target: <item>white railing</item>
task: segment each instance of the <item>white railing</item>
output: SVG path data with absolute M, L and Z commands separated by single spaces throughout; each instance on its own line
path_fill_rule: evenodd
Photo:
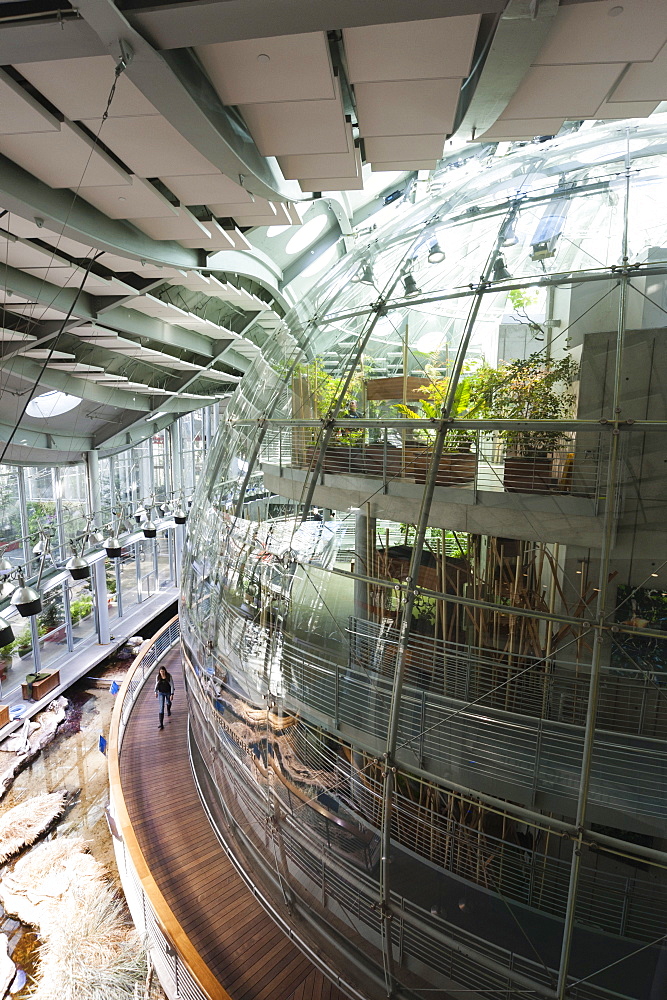
M 112 721 L 109 743 L 110 798 L 109 817 L 119 874 L 133 921 L 144 940 L 153 966 L 169 1000 L 209 1000 L 221 994 L 221 988 L 207 991 L 200 983 L 187 962 L 174 945 L 166 927 L 173 919 L 167 903 L 149 872 L 130 823 L 121 787 L 119 766 L 125 732 L 130 715 L 141 690 L 160 660 L 178 643 L 181 634 L 177 616 L 161 629 L 133 662 L 119 694 Z

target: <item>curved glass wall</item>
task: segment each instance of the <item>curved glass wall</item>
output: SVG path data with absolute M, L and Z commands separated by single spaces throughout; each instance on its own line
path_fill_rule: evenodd
M 478 160 L 435 176 L 429 195 L 415 205 L 400 203 L 389 225 L 366 234 L 294 310 L 242 382 L 228 408 L 196 492 L 185 562 L 182 623 L 196 774 L 212 817 L 263 898 L 331 970 L 363 995 L 420 997 L 433 990 L 456 994 L 654 998 L 664 989 L 666 754 L 665 402 L 667 287 L 667 145 L 662 124 L 605 125 Z

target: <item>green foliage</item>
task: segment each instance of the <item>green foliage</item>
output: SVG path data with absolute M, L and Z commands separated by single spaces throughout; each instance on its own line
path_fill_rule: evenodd
M 72 624 L 76 624 L 87 617 L 91 613 L 93 606 L 93 599 L 91 594 L 84 594 L 79 598 L 72 601 L 70 605 L 70 611 Z
M 54 602 L 49 605 L 38 618 L 38 626 L 40 630 L 40 634 L 46 634 L 64 623 L 64 611 L 60 603 Z
M 115 572 L 106 572 L 106 582 L 107 590 L 109 594 L 115 594 L 117 590 L 116 577 Z
M 537 303 L 539 295 L 535 292 L 531 294 L 525 289 L 513 289 L 508 292 L 508 297 L 515 310 L 523 310 Z
M 426 364 L 425 369 L 428 382 L 419 387 L 419 391 L 428 398 L 419 401 L 421 412 L 406 404 L 397 404 L 393 407 L 403 416 L 412 419 L 427 418 L 435 421 L 440 418 L 450 390 L 450 377 L 441 377 L 436 367 Z M 487 396 L 479 389 L 483 382 L 481 375 L 485 369 L 485 365 L 475 369 L 469 366 L 464 366 L 464 371 L 456 387 L 451 414 L 452 418 L 479 418 L 486 415 L 487 405 Z M 470 433 L 464 430 L 452 430 L 447 433 L 445 444 L 446 449 L 470 447 Z M 427 429 L 414 432 L 417 439 L 429 443 L 435 438 L 435 432 Z
M 484 385 L 479 387 L 487 399 L 488 416 L 499 419 L 526 420 L 556 420 L 568 418 L 572 414 L 575 396 L 567 391 L 576 379 L 578 372 L 577 364 L 569 354 L 559 359 L 545 358 L 543 352 L 537 352 L 524 359 L 518 359 L 507 363 L 502 361 L 496 369 L 486 368 L 483 374 Z M 526 431 L 507 429 L 499 432 L 499 436 L 509 449 L 520 455 L 532 454 L 537 451 L 550 451 L 560 446 L 565 440 L 565 435 L 559 432 L 534 430 Z
M 311 397 L 318 416 L 324 418 L 332 412 L 342 393 L 344 384 L 347 376 L 335 377 L 326 371 L 320 358 L 315 358 L 312 362 L 296 367 L 295 376 L 307 377 Z M 368 377 L 372 362 L 364 361 L 363 365 L 355 370 L 346 394 L 347 399 L 356 397 L 362 393 L 364 379 Z M 346 402 L 346 398 L 342 403 L 342 409 Z

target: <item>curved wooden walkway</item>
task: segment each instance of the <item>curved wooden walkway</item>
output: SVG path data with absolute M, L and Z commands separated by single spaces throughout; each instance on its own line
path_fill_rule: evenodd
M 174 676 L 176 691 L 171 721 L 165 719 L 165 731 L 159 731 L 153 677 L 148 679 L 131 714 L 124 738 L 120 764 L 121 785 L 132 825 L 149 868 L 175 918 L 220 984 L 233 1000 L 346 1000 L 344 996 L 308 959 L 279 928 L 250 892 L 221 846 L 202 807 L 191 772 L 187 749 L 187 714 L 179 651 L 173 650 L 161 661 Z

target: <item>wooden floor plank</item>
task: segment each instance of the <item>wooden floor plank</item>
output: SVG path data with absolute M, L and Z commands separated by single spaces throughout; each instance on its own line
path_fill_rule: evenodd
M 199 799 L 190 768 L 187 749 L 187 718 L 179 653 L 173 650 L 163 662 L 174 677 L 176 688 L 175 706 L 171 720 L 165 720 L 165 731 L 159 732 L 152 678 L 145 685 L 130 716 L 123 743 L 120 768 L 122 785 L 130 818 L 150 870 L 170 908 L 203 959 L 234 1000 L 345 1000 L 344 994 L 327 980 L 272 920 L 242 880 L 217 839 Z

